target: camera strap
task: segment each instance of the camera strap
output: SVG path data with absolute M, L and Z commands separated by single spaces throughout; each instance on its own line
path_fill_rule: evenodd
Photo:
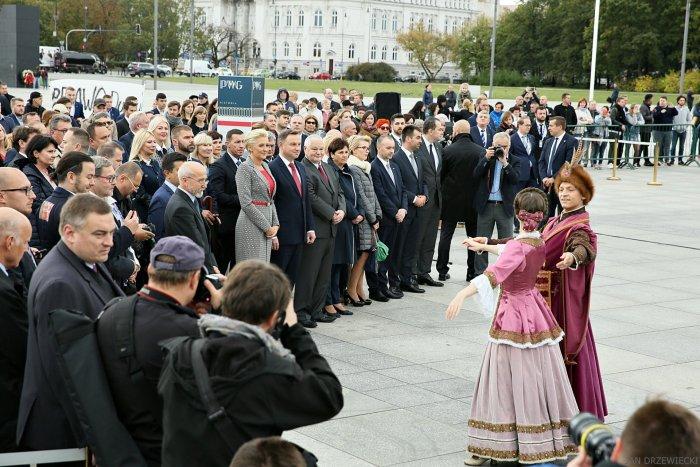
M 225 409 L 218 401 L 211 385 L 209 374 L 202 357 L 202 349 L 206 340 L 204 337 L 193 341 L 190 351 L 192 367 L 201 400 L 204 405 L 207 415 L 208 420 L 212 423 L 233 454 L 238 447 L 234 442 L 241 437 L 237 432 Z

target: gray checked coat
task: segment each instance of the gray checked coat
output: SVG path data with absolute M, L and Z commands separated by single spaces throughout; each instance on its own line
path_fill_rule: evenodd
M 363 170 L 358 166 L 352 164 L 352 159 L 347 162 L 354 178 L 353 179 L 359 202 L 366 214 L 366 218 L 358 225 L 358 242 L 357 247 L 358 251 L 366 251 L 370 250 L 376 246 L 376 240 L 371 225 L 377 222 L 382 216 L 381 208 L 376 198 L 372 181 L 370 175 Z
M 237 219 L 235 233 L 235 247 L 236 261 L 238 262 L 248 259 L 258 259 L 269 263 L 271 252 L 272 240 L 267 238 L 265 232 L 272 226 L 279 225 L 273 199 L 275 189 L 270 195 L 267 181 L 254 165 L 250 157 L 239 166 L 236 175 L 236 185 L 241 207 L 241 212 Z M 263 167 L 272 178 L 271 172 L 266 162 L 263 162 Z M 259 201 L 270 203 L 266 206 L 253 204 Z

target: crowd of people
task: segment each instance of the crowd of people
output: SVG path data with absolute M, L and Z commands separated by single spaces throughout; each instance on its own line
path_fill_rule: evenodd
M 71 87 L 46 110 L 40 92 L 31 92 L 29 102 L 7 95 L 7 87 L 0 83 L 0 142 L 9 141 L 12 148 L 0 145 L 0 294 L 3 369 L 10 383 L 3 386 L 0 449 L 7 451 L 77 447 L 101 437 L 101 424 L 73 407 L 76 399 L 62 355 L 51 343 L 66 316 L 55 310 L 75 310 L 96 321 L 97 352 L 117 418 L 134 444 L 93 447 L 96 457 L 139 458 L 149 465 L 227 465 L 239 448 L 251 439 L 279 435 L 285 430 L 326 420 L 341 411 L 343 401 L 340 383 L 305 329 L 349 319 L 360 308 L 441 287 L 450 276 L 450 244 L 459 222 L 470 236 L 466 280 L 473 284 L 449 307 L 452 318 L 466 296 L 503 283 L 503 300 L 534 290 L 544 295 L 516 312 L 503 305 L 489 335 L 492 343 L 520 349 L 538 348 L 538 354 L 510 352 L 507 359 L 549 361 L 553 382 L 547 397 L 559 394 L 558 414 L 536 413 L 542 445 L 530 452 L 518 443 L 496 451 L 489 436 L 505 433 L 490 407 L 489 393 L 503 383 L 504 372 L 482 368 L 483 384 L 476 389 L 470 424 L 472 463 L 511 459 L 507 453 L 518 449 L 521 462 L 553 460 L 571 454 L 571 443 L 561 443 L 566 421 L 580 409 L 602 418 L 608 413 L 587 311 L 597 242 L 584 209 L 594 194 L 593 182 L 575 157 L 583 156 L 581 137 L 602 119 L 645 118 L 646 110 L 627 109 L 626 97 L 616 98 L 610 118 L 606 106 L 594 115 L 584 99 L 575 110 L 567 93 L 553 110 L 534 89 L 526 89 L 509 111 L 480 95 L 472 105 L 467 85 L 432 100 L 431 88 L 410 111 L 381 118 L 376 105 L 355 89 L 325 90 L 321 98 L 302 99 L 282 88 L 266 107 L 263 119 L 246 132 L 235 128 L 219 134 L 217 100 L 201 93 L 179 103 L 158 92 L 151 110 L 138 112 L 139 100 L 128 96 L 118 111 L 110 94 L 95 99 L 87 112 Z M 652 113 L 655 124 L 691 114 L 667 106 L 663 96 Z M 510 313 L 530 314 L 537 324 L 534 329 L 517 328 L 530 319 L 511 319 Z M 504 248 L 487 245 L 495 227 L 499 240 L 517 237 Z M 533 386 L 526 403 L 543 396 L 525 374 L 517 384 Z M 100 377 L 93 373 L 78 375 L 100 387 Z M 486 251 L 503 254 L 490 268 Z M 534 289 L 541 268 L 547 285 Z M 673 126 L 673 148 L 684 145 Z M 431 273 L 437 243 L 436 279 Z M 542 239 L 536 234 L 548 218 Z M 497 346 L 486 354 L 499 355 Z

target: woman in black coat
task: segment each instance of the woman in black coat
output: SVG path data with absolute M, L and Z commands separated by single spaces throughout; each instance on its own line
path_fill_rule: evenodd
M 329 163 L 337 172 L 341 188 L 345 196 L 346 206 L 345 218 L 337 225 L 337 232 L 335 240 L 333 263 L 331 273 L 331 280 L 326 301 L 325 311 L 333 316 L 336 312 L 343 315 L 349 315 L 354 314 L 345 308 L 342 302 L 341 292 L 345 290 L 348 280 L 348 272 L 350 265 L 354 264 L 356 251 L 355 244 L 357 232 L 357 224 L 363 221 L 364 217 L 355 189 L 354 181 L 347 163 L 349 156 L 349 147 L 347 141 L 337 138 L 330 143 L 328 149 L 330 158 Z
M 15 159 L 15 166 L 25 174 L 30 182 L 34 193 L 36 197 L 33 201 L 32 206 L 32 212 L 29 218 L 33 228 L 30 244 L 34 246 L 39 244 L 38 232 L 36 228 L 36 220 L 38 216 L 41 205 L 53 192 L 56 186 L 53 179 L 53 175 L 54 171 L 52 165 L 56 156 L 56 151 L 59 146 L 57 142 L 51 137 L 41 135 L 37 135 L 32 138 L 26 149 L 27 158 Z

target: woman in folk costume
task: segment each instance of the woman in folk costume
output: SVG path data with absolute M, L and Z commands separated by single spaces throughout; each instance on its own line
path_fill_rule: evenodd
M 597 354 L 589 319 L 589 310 L 594 264 L 597 252 L 597 237 L 591 228 L 585 207 L 591 200 L 594 194 L 594 184 L 589 174 L 579 163 L 582 153 L 580 145 L 571 162 L 564 165 L 555 178 L 554 186 L 564 211 L 558 216 L 551 218 L 544 228 L 542 234 L 546 247 L 546 259 L 538 285 L 547 300 L 556 319 L 565 332 L 562 349 L 569 379 L 580 410 L 592 413 L 601 420 L 608 414 Z
M 520 235 L 503 245 L 489 245 L 469 239 L 464 242 L 473 250 L 499 254 L 498 260 L 454 297 L 447 310 L 447 318 L 452 319 L 458 314 L 465 299 L 478 293 L 485 313 L 493 318 L 485 354 L 475 388 L 468 427 L 467 465 L 481 465 L 490 459 L 498 461 L 515 461 L 525 464 L 541 463 L 565 458 L 577 449 L 567 434 L 568 421 L 579 412 L 558 345 L 564 334 L 536 286 L 538 273 L 545 259 L 545 247 L 537 228 L 547 210 L 547 196 L 536 188 L 527 188 L 517 195 L 514 202 L 515 211 L 520 222 Z

